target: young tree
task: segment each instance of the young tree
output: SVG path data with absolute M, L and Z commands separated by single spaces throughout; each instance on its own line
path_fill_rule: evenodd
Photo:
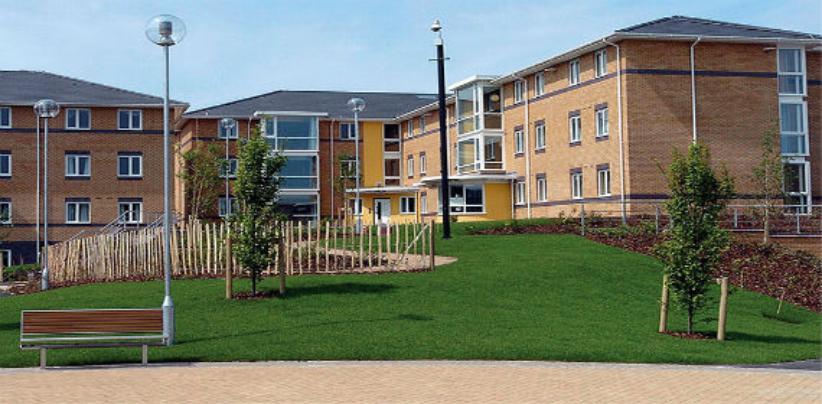
M 763 134 L 761 141 L 761 157 L 759 163 L 754 167 L 751 179 L 758 191 L 759 203 L 764 208 L 763 243 L 769 244 L 771 224 L 770 218 L 784 198 L 784 179 L 783 160 L 777 140 L 779 139 L 779 131 L 777 125 L 771 125 Z
M 726 172 L 719 178 L 709 164 L 710 158 L 707 148 L 696 143 L 689 147 L 688 153 L 684 156 L 676 152 L 667 173 L 671 196 L 665 204 L 671 219 L 671 224 L 666 241 L 660 245 L 659 252 L 665 266 L 664 268 L 669 277 L 669 284 L 678 304 L 688 313 L 687 331 L 690 335 L 693 331 L 694 314 L 705 304 L 705 293 L 721 255 L 729 243 L 728 233 L 720 228 L 719 219 L 725 208 L 726 202 L 733 194 L 733 184 Z
M 336 195 L 339 195 L 340 203 L 343 207 L 343 212 L 347 212 L 348 210 L 346 190 L 351 188 L 354 185 L 356 177 L 356 169 L 348 162 L 353 160 L 352 156 L 346 155 L 339 155 L 336 161 L 336 167 L 339 173 L 338 177 L 334 178 L 333 184 Z M 345 215 L 341 218 L 345 220 Z
M 234 195 L 238 209 L 230 217 L 235 230 L 233 240 L 233 251 L 239 263 L 249 272 L 252 282 L 252 295 L 256 296 L 257 284 L 261 274 L 273 261 L 280 235 L 275 223 L 281 216 L 278 212 L 277 202 L 279 189 L 279 173 L 287 159 L 279 153 L 272 153 L 265 139 L 260 135 L 259 130 L 255 130 L 251 137 L 240 145 L 236 180 L 234 184 Z
M 181 154 L 184 168 L 178 175 L 184 183 L 186 200 L 190 203 L 190 215 L 196 218 L 203 218 L 213 211 L 220 193 L 222 181 L 220 177 L 220 172 L 225 162 L 219 147 L 214 144 L 209 144 L 205 149 L 195 148 Z

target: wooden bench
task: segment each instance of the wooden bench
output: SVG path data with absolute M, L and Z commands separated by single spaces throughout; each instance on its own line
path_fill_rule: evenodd
M 85 310 L 26 310 L 21 312 L 20 349 L 40 349 L 40 368 L 46 368 L 46 349 L 125 347 L 142 347 L 142 364 L 148 364 L 148 346 L 158 346 L 165 345 L 166 340 L 163 334 L 163 315 L 161 309 L 89 309 Z

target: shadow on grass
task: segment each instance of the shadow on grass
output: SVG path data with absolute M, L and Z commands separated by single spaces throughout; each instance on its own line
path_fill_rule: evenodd
M 288 288 L 286 292 L 286 298 L 297 298 L 306 296 L 321 295 L 343 295 L 366 294 L 381 294 L 390 292 L 397 287 L 390 284 L 371 284 L 347 282 L 347 283 L 334 284 L 314 286 L 298 286 Z
M 20 328 L 20 326 L 19 322 L 15 322 L 11 323 L 0 323 L 0 331 L 3 331 L 16 330 Z
M 762 342 L 772 344 L 781 344 L 785 343 L 802 344 L 811 344 L 815 345 L 819 342 L 809 339 L 785 336 L 763 335 L 756 335 L 738 332 L 728 332 L 727 339 L 733 341 L 739 341 Z

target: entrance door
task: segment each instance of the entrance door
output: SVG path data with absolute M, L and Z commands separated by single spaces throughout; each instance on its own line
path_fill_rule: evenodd
M 391 212 L 391 199 L 374 199 L 374 223 L 380 225 L 385 225 L 389 224 L 390 220 Z

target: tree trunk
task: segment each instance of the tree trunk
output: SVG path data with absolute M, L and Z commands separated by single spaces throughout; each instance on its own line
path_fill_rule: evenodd
M 770 241 L 770 210 L 768 206 L 766 206 L 765 211 L 764 217 L 763 242 L 764 244 L 768 244 Z
M 694 311 L 692 307 L 688 307 L 687 330 L 687 334 L 689 335 L 693 333 L 693 323 Z
M 285 260 L 285 254 L 284 241 L 281 235 L 278 241 L 278 257 L 281 257 L 278 259 L 279 291 L 279 296 L 284 297 L 286 293 L 286 285 Z
M 257 274 L 257 270 L 252 270 L 251 274 L 252 284 L 252 297 L 256 297 L 256 292 Z

